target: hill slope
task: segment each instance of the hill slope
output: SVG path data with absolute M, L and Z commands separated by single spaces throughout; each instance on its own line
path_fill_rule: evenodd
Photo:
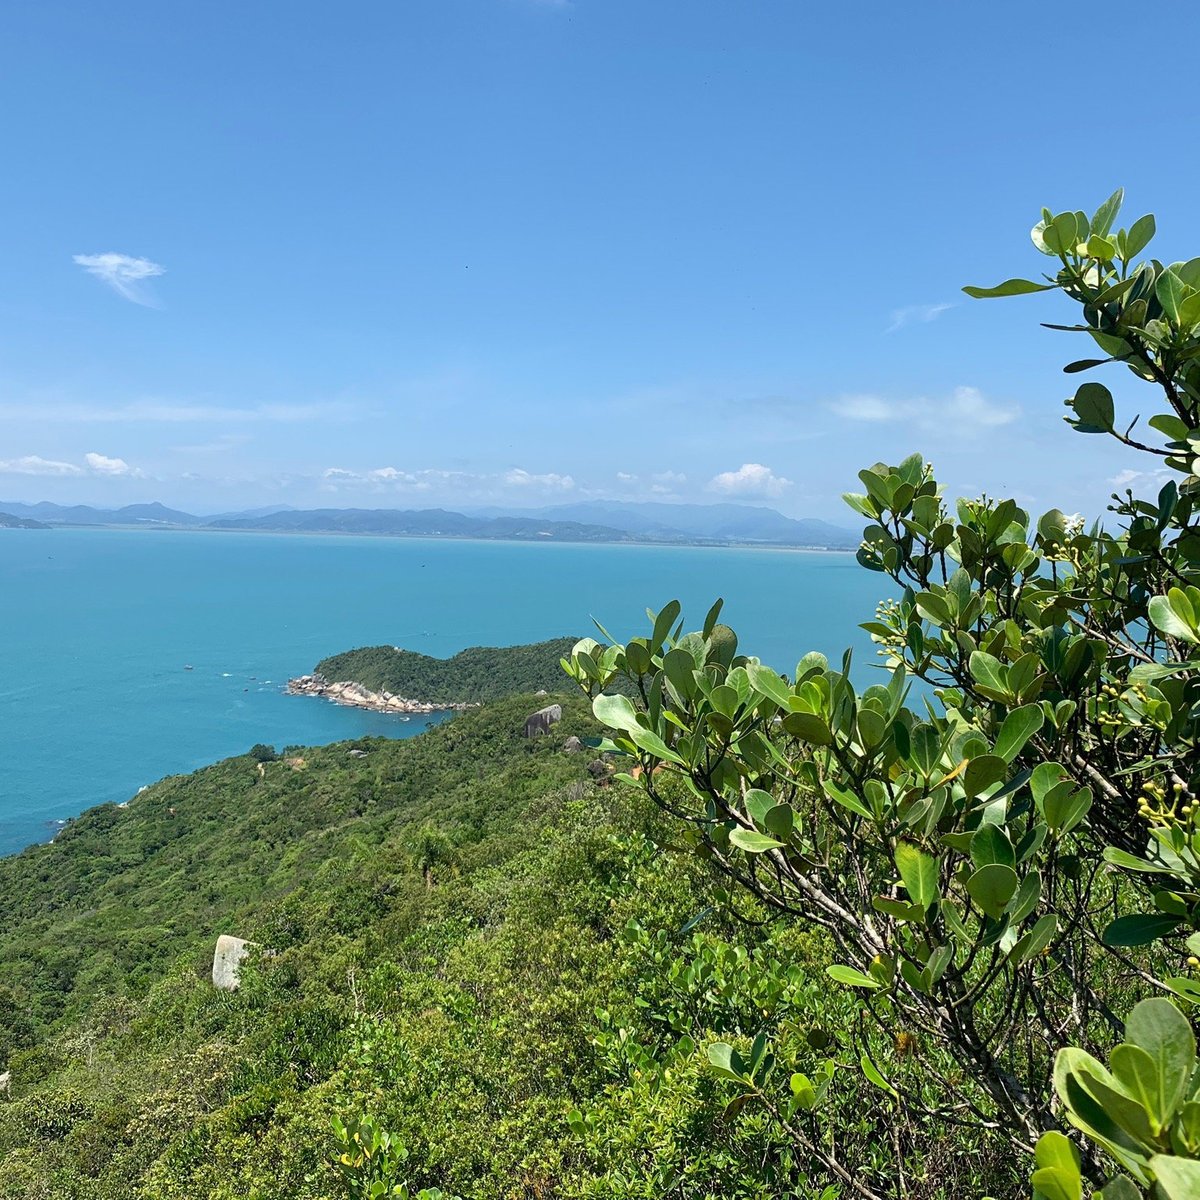
M 435 703 L 482 703 L 518 692 L 561 691 L 564 683 L 560 659 L 570 654 L 577 638 L 561 638 L 535 644 L 506 648 L 470 647 L 445 660 L 390 646 L 363 647 L 327 657 L 317 664 L 315 671 L 330 682 L 353 681 L 373 692 L 387 691 L 399 696 Z

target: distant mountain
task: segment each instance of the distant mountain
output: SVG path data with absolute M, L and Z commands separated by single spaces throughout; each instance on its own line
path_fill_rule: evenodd
M 474 510 L 480 516 L 521 515 L 610 525 L 653 540 L 700 540 L 751 542 L 777 545 L 855 548 L 861 536 L 853 530 L 812 518 L 789 518 L 768 507 L 725 503 L 706 505 L 602 500 L 560 505 L 534 510 L 496 509 Z
M 409 510 L 323 509 L 286 511 L 258 517 L 243 516 L 214 520 L 207 527 L 217 529 L 304 532 L 308 533 L 329 532 L 402 536 L 446 536 L 514 540 L 555 540 L 597 542 L 629 541 L 631 535 L 619 529 L 568 521 L 554 521 L 543 518 L 479 518 L 441 509 Z
M 31 518 L 18 516 L 5 512 L 0 511 L 0 528 L 15 529 L 49 529 L 49 525 Z
M 298 509 L 282 506 L 204 517 L 172 509 L 158 503 L 136 504 L 113 510 L 81 505 L 65 506 L 44 502 L 31 505 L 0 502 L 0 508 L 17 517 L 50 525 L 168 528 L 473 538 L 534 541 L 688 543 L 731 543 L 789 547 L 846 549 L 856 547 L 860 538 L 853 531 L 819 520 L 789 518 L 767 507 L 732 504 L 693 505 L 645 502 L 589 501 L 537 509 L 476 509 L 464 513 L 440 509 Z
M 75 525 L 127 525 L 195 526 L 205 524 L 205 518 L 168 508 L 160 503 L 133 504 L 115 510 L 100 509 L 85 505 L 65 506 L 43 501 L 32 505 L 5 502 L 3 507 L 8 512 L 54 524 Z

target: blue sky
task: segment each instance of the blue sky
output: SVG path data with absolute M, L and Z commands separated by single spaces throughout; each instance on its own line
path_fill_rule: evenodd
M 1081 346 L 1038 325 L 1073 316 L 1054 296 L 974 303 L 958 289 L 1041 269 L 1026 235 L 1041 206 L 1094 208 L 1117 184 L 1127 188 L 1127 218 L 1156 211 L 1158 256 L 1170 261 L 1200 252 L 1193 218 L 1198 179 L 1189 79 L 1200 22 L 1192 5 L 1161 6 L 925 3 L 818 6 L 750 0 L 399 0 L 382 3 L 46 3 L 8 6 L 0 23 L 0 92 L 6 184 L 0 195 L 7 259 L 0 289 L 0 499 L 126 503 L 156 498 L 200 512 L 269 504 L 399 507 L 548 504 L 592 496 L 749 501 L 853 524 L 838 499 L 862 465 L 922 449 L 952 492 L 1014 494 L 1035 508 L 1097 511 L 1137 458 L 1061 424 L 1070 381 L 1058 372 Z M 1132 403 L 1138 385 L 1116 373 L 1107 382 Z

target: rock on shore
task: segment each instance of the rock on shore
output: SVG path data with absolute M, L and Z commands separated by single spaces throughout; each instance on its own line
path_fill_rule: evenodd
M 373 711 L 406 714 L 425 714 L 440 711 L 461 711 L 476 706 L 468 703 L 436 703 L 401 697 L 387 691 L 374 692 L 353 681 L 328 682 L 318 673 L 289 680 L 287 689 L 289 694 L 319 696 L 337 703 L 367 709 Z

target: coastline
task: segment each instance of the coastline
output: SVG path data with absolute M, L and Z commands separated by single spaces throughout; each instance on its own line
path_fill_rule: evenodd
M 374 692 L 353 681 L 327 681 L 320 674 L 309 674 L 288 680 L 286 691 L 290 695 L 316 696 L 344 706 L 355 707 L 375 712 L 405 715 L 410 714 L 426 714 L 449 711 L 463 711 L 479 706 L 465 702 L 429 702 L 398 696 L 388 691 Z
M 732 550 L 773 551 L 804 554 L 857 555 L 858 547 L 803 545 L 782 542 L 713 540 L 660 541 L 632 539 L 591 539 L 488 537 L 478 535 L 374 532 L 338 530 L 229 529 L 201 526 L 94 523 L 80 524 L 44 524 L 44 531 L 132 533 L 167 533 L 252 536 L 278 538 L 325 538 L 519 545 L 532 546 L 631 548 L 654 550 Z

